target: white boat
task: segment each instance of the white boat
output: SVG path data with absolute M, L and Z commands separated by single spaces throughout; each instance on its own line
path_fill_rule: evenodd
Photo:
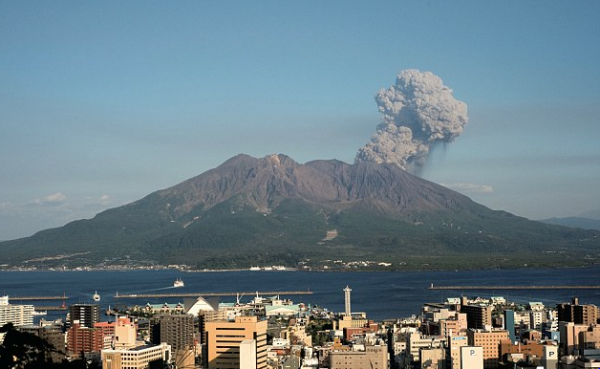
M 97 292 L 96 290 L 94 294 L 92 297 L 94 301 L 100 301 L 101 297 L 100 296 Z
M 47 311 L 38 311 L 34 310 L 32 313 L 33 316 L 42 316 L 47 315 Z
M 175 280 L 173 286 L 175 288 L 184 287 L 184 281 L 183 283 L 182 279 L 179 278 Z

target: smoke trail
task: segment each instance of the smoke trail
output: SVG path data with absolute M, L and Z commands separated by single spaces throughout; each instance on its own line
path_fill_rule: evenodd
M 379 111 L 383 114 L 382 121 L 378 126 L 369 143 L 360 148 L 356 156 L 356 161 L 369 161 L 379 163 L 393 163 L 408 171 L 419 172 L 426 160 L 431 147 L 438 142 L 450 142 L 461 133 L 468 120 L 466 104 L 455 99 L 452 95 L 452 90 L 444 85 L 441 79 L 430 72 L 422 72 L 412 69 L 402 71 L 397 77 L 395 85 L 387 89 L 380 90 L 375 97 Z

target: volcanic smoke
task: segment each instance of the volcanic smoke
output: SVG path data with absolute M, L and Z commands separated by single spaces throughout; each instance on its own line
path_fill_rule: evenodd
M 375 97 L 379 110 L 383 115 L 381 123 L 377 126 L 376 131 L 372 136 L 369 143 L 359 149 L 355 160 L 382 163 L 393 163 L 410 172 L 417 173 L 421 170 L 431 149 L 435 144 L 452 142 L 454 138 L 461 134 L 468 121 L 466 104 L 455 99 L 452 95 L 452 90 L 443 84 L 442 80 L 431 72 L 423 72 L 413 69 L 408 69 L 400 72 L 394 85 L 387 89 L 380 90 Z

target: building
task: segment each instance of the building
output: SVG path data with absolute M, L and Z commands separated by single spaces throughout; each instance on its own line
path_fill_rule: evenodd
M 256 345 L 256 341 L 252 339 L 241 341 L 240 346 L 240 369 L 257 369 Z
M 82 358 L 89 354 L 99 354 L 102 350 L 104 346 L 103 341 L 103 334 L 101 329 L 91 328 L 80 325 L 78 321 L 74 321 L 67 332 L 67 353 L 72 358 Z
M 573 298 L 571 304 L 563 303 L 557 305 L 558 320 L 566 322 L 572 322 L 576 324 L 583 324 L 585 325 L 596 324 L 598 319 L 598 308 L 594 305 L 579 305 L 579 298 Z
M 113 348 L 118 350 L 119 349 L 129 349 L 140 345 L 137 342 L 137 328 L 135 324 L 128 318 L 118 318 L 114 325 L 114 333 Z
M 177 314 L 173 315 L 160 315 L 159 320 L 160 342 L 164 342 L 170 345 L 173 352 L 180 350 L 189 350 L 193 348 L 194 344 L 194 317 L 186 314 L 182 315 Z
M 460 348 L 460 369 L 484 369 L 483 347 L 464 346 Z
M 255 348 L 256 352 L 256 369 L 264 369 L 267 365 L 267 328 L 268 324 L 266 320 L 260 321 L 254 316 L 249 316 L 245 317 L 236 317 L 234 321 L 214 321 L 205 323 L 205 327 L 207 334 L 207 353 L 206 362 L 208 369 L 238 369 L 240 366 L 240 344 L 246 340 L 255 340 L 256 344 Z
M 508 333 L 510 341 L 513 343 L 517 340 L 516 336 L 515 327 L 515 312 L 512 310 L 505 310 L 504 313 L 504 326 Z
M 558 362 L 558 346 L 546 345 L 543 348 L 543 354 L 542 358 L 541 363 L 544 368 L 550 369 L 557 368 Z
M 374 369 L 388 369 L 388 355 L 386 346 L 365 346 L 364 351 L 332 350 L 329 354 L 330 369 L 363 369 L 367 368 Z
M 411 364 L 418 361 L 420 357 L 420 350 L 424 348 L 441 348 L 445 343 L 445 339 L 440 336 L 423 336 L 418 332 L 412 332 L 407 335 L 406 357 L 406 361 Z
M 163 368 L 165 363 L 171 362 L 171 355 L 170 346 L 165 343 L 158 345 L 143 345 L 128 349 L 114 349 L 102 350 L 102 369 L 132 369 Z
M 500 342 L 509 340 L 509 336 L 506 330 L 493 331 L 477 330 L 470 330 L 467 332 L 468 342 L 469 346 L 481 347 L 483 356 L 484 368 L 488 369 L 491 368 L 499 368 L 500 352 Z
M 33 324 L 33 319 L 34 305 L 14 305 L 9 303 L 9 296 L 0 296 L 0 327 L 8 323 L 12 323 L 16 327 Z
M 102 332 L 103 340 L 103 349 L 109 349 L 113 348 L 113 343 L 115 332 L 115 328 L 116 322 L 99 322 L 94 324 L 94 328 L 99 330 Z
M 59 363 L 66 359 L 65 334 L 64 334 L 60 325 L 49 325 L 45 326 L 33 325 L 23 326 L 19 328 L 20 331 L 35 335 L 41 338 L 49 344 L 52 348 L 52 350 L 46 350 L 44 354 L 46 361 L 54 363 Z
M 560 341 L 559 347 L 562 355 L 574 355 L 579 347 L 579 341 L 580 333 L 588 330 L 589 325 L 577 324 L 570 322 L 559 321 L 559 325 Z
M 460 307 L 460 312 L 467 314 L 467 327 L 470 329 L 486 329 L 492 326 L 492 315 L 493 305 L 468 305 L 464 300 Z
M 446 369 L 446 354 L 444 348 L 421 348 L 419 354 L 420 369 Z
M 195 343 L 195 335 L 194 316 L 186 314 L 175 314 L 171 315 L 161 315 L 158 320 L 158 335 L 160 338 L 159 342 L 153 341 L 155 343 L 166 343 L 170 345 L 176 367 L 186 367 L 186 365 L 193 365 L 195 360 L 195 353 L 194 349 Z M 154 334 L 157 334 L 156 329 L 153 328 Z
M 461 347 L 468 346 L 468 340 L 467 336 L 449 336 L 447 340 L 446 348 L 447 347 L 446 353 L 447 367 L 449 369 L 461 369 Z
M 523 343 L 519 342 L 515 344 L 508 340 L 500 342 L 500 359 L 507 362 L 506 358 L 514 354 L 535 356 L 536 357 L 542 357 L 544 346 L 538 342 L 534 341 L 527 341 Z
M 96 304 L 74 304 L 69 307 L 69 321 L 72 325 L 74 321 L 77 321 L 80 326 L 84 327 L 93 328 L 95 323 L 99 323 L 100 310 L 100 306 Z
M 590 325 L 586 331 L 579 332 L 579 349 L 582 350 L 588 349 L 596 350 L 600 350 L 600 326 L 594 325 Z

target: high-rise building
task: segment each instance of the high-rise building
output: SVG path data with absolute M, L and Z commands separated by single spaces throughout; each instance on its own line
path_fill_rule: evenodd
M 596 324 L 598 319 L 598 308 L 594 305 L 579 305 L 579 298 L 573 298 L 571 304 L 563 303 L 557 305 L 558 320 L 566 322 L 572 322 L 576 324 L 586 324 L 584 325 Z
M 508 332 L 504 330 L 498 331 L 494 331 L 476 330 L 470 329 L 467 333 L 469 346 L 475 346 L 482 347 L 483 351 L 484 368 L 488 369 L 491 368 L 499 368 L 500 352 L 500 342 L 508 340 Z
M 493 306 L 489 305 L 486 306 L 476 305 L 461 304 L 460 308 L 460 312 L 467 314 L 467 325 L 469 329 L 486 329 L 492 327 L 492 314 Z
M 517 339 L 515 331 L 515 312 L 512 310 L 505 310 L 504 313 L 504 324 L 509 336 L 510 342 L 515 343 Z
M 81 325 L 75 320 L 67 332 L 67 353 L 73 358 L 82 358 L 89 353 L 100 353 L 103 348 L 103 334 L 101 329 L 85 327 Z
M 187 314 L 173 314 L 169 315 L 161 315 L 156 322 L 154 322 L 151 330 L 154 337 L 152 342 L 159 343 L 165 343 L 170 344 L 176 367 L 184 367 L 187 365 L 193 365 L 195 360 L 195 353 L 194 349 L 195 339 L 195 335 L 194 316 Z M 157 342 L 156 337 L 160 338 Z
M 10 304 L 8 296 L 0 296 L 0 327 L 8 323 L 12 323 L 16 327 L 33 324 L 33 319 L 34 305 L 16 305 Z
M 176 314 L 172 315 L 163 315 L 159 317 L 160 329 L 160 342 L 168 343 L 171 347 L 173 352 L 177 350 L 190 350 L 194 345 L 194 320 L 193 316 L 185 314 Z
M 238 369 L 240 366 L 240 344 L 246 340 L 255 340 L 256 344 L 255 348 L 256 352 L 256 369 L 265 369 L 267 365 L 267 328 L 268 324 L 266 320 L 260 321 L 254 316 L 248 316 L 246 317 L 236 317 L 234 321 L 218 321 L 206 322 L 205 326 L 207 334 L 207 365 L 209 369 Z
M 83 327 L 93 328 L 95 323 L 99 322 L 100 311 L 99 305 L 95 304 L 74 304 L 69 307 L 69 315 L 71 325 L 74 321 L 78 321 L 79 325 Z

